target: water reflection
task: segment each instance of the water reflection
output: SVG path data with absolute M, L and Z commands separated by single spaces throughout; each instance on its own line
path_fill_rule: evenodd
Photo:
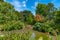
M 35 40 L 36 35 L 34 34 L 36 33 L 32 33 L 31 38 L 30 36 L 29 40 Z
M 30 37 L 29 40 L 52 40 L 52 36 L 51 35 L 47 36 L 47 35 L 43 33 L 33 32 Z

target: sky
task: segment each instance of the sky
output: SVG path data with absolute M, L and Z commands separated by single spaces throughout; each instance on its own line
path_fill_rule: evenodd
M 17 11 L 29 10 L 30 11 L 35 15 L 35 13 L 36 7 L 38 3 L 49 4 L 47 3 L 52 2 L 55 6 L 56 7 L 60 7 L 60 0 L 4 0 L 4 1 L 9 3 L 13 5 L 16 11 Z

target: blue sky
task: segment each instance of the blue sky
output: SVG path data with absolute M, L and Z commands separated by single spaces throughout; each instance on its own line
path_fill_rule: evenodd
M 30 10 L 35 16 L 35 10 L 38 3 L 38 2 L 42 3 L 47 4 L 50 2 L 54 3 L 55 7 L 60 7 L 60 0 L 4 0 L 7 2 L 12 3 L 10 4 L 14 5 L 15 10 L 19 11 L 28 10 Z

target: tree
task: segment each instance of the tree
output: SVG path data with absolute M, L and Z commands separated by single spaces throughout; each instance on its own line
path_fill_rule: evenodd
M 56 11 L 54 17 L 55 15 L 54 20 L 55 18 L 55 23 L 59 24 L 60 23 L 59 19 L 60 21 L 60 11 Z
M 60 33 L 60 11 L 56 11 L 54 15 L 54 16 L 55 28 L 59 30 Z
M 1 2 L 0 5 L 0 21 L 1 21 L 0 23 L 2 23 L 2 22 L 5 23 L 8 21 L 10 21 L 16 17 L 13 18 L 13 16 L 15 11 L 14 6 L 6 2 Z M 2 1 L 4 0 L 0 0 Z
M 23 18 L 24 22 L 26 22 L 30 24 L 32 24 L 34 19 L 34 17 L 32 13 L 30 12 L 32 11 L 25 10 L 20 12 L 23 14 Z
M 4 2 L 4 0 L 0 0 L 0 2 Z
M 0 6 L 0 12 L 6 14 L 8 11 L 10 13 L 14 12 L 14 6 L 13 6 L 10 4 L 6 2 L 2 2 Z
M 45 4 L 41 4 L 39 2 L 36 8 L 36 14 L 39 14 L 45 17 L 48 17 L 48 19 L 51 18 L 51 20 L 53 16 L 53 12 L 57 9 L 55 9 L 53 3 L 48 3 L 47 5 Z
M 20 11 L 21 12 L 15 11 L 15 16 L 17 16 L 17 20 L 19 20 L 23 21 L 23 13 Z
M 46 16 L 47 14 L 47 9 L 48 11 L 47 6 L 46 4 L 40 4 L 39 2 L 36 8 L 36 14 L 41 14 L 42 16 Z
M 27 23 L 29 24 L 33 24 L 34 22 L 34 17 L 32 13 L 30 13 L 26 18 Z
M 43 22 L 44 21 L 44 17 L 42 15 L 36 14 L 35 19 L 36 22 Z
M 47 7 L 48 5 L 48 10 L 49 12 L 53 12 L 54 11 L 53 7 L 54 9 L 54 4 L 52 3 L 48 3 Z

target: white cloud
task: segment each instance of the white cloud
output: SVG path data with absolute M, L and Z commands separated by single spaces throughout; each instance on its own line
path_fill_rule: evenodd
M 20 4 L 22 3 L 17 0 L 12 0 L 12 2 L 10 2 L 6 0 L 3 1 L 11 3 L 14 7 L 16 9 L 14 10 L 21 11 L 22 4 Z
M 26 7 L 26 1 L 23 1 L 22 3 L 23 7 Z
M 22 10 L 20 8 L 22 7 L 20 2 L 17 0 L 12 0 L 14 1 L 10 2 L 13 6 L 14 5 L 15 10 L 20 11 Z
M 22 11 L 22 9 L 17 7 L 15 7 L 15 10 L 20 11 Z
M 23 4 L 23 7 L 26 7 L 26 4 Z
M 27 2 L 25 1 L 22 2 L 23 4 Z
M 7 1 L 5 0 L 4 0 L 5 2 Z
M 21 5 L 19 1 L 13 0 L 14 1 L 10 3 L 13 5 L 15 6 L 13 7 L 21 7 Z
M 12 0 L 14 1 L 10 2 L 13 6 L 14 5 L 15 10 L 20 11 L 22 10 L 22 7 L 26 7 L 26 1 L 21 2 L 17 0 Z

